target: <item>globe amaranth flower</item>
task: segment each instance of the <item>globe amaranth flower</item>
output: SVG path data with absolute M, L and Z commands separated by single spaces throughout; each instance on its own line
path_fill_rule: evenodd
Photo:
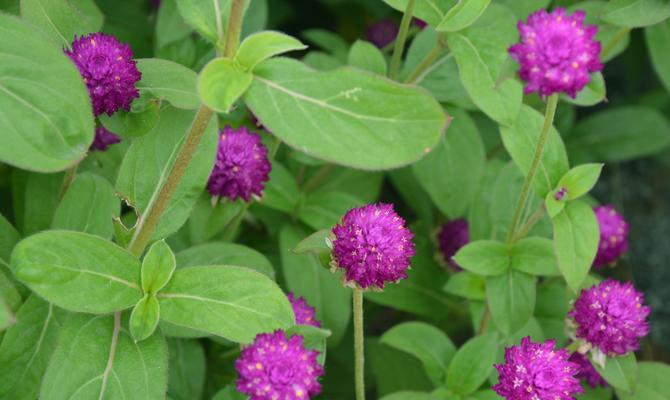
M 214 196 L 225 197 L 233 201 L 239 198 L 249 201 L 252 195 L 261 196 L 264 184 L 268 180 L 271 167 L 268 157 L 268 150 L 261 142 L 260 136 L 249 132 L 245 126 L 237 129 L 226 126 L 220 134 L 215 164 L 208 181 L 207 187 L 210 194 Z
M 583 25 L 585 13 L 579 9 L 570 16 L 560 7 L 549 13 L 545 10 L 540 10 L 530 15 L 525 25 L 521 20 L 518 25 L 522 41 L 509 49 L 510 56 L 520 64 L 519 76 L 526 82 L 525 93 L 537 92 L 544 97 L 555 93 L 563 92 L 573 97 L 589 83 L 591 73 L 602 70 L 603 66 L 599 60 L 601 43 L 593 39 L 597 32 L 597 25 Z
M 573 352 L 568 360 L 580 366 L 579 372 L 576 377 L 581 380 L 586 382 L 589 386 L 593 388 L 600 387 L 605 387 L 609 386 L 608 384 L 593 366 L 586 355 L 581 354 L 578 352 Z
M 321 327 L 321 323 L 315 317 L 315 309 L 307 304 L 306 300 L 302 297 L 296 297 L 293 293 L 289 292 L 287 296 L 291 304 L 295 317 L 297 325 L 310 325 L 316 327 Z
M 495 366 L 499 373 L 499 383 L 491 387 L 497 394 L 508 400 L 570 400 L 574 399 L 575 394 L 582 393 L 583 389 L 575 375 L 579 372 L 579 365 L 569 360 L 570 354 L 564 349 L 554 350 L 555 340 L 549 340 L 543 343 L 532 342 L 529 337 L 524 337 L 519 346 L 513 346 L 505 349 L 505 359 L 503 364 Z
M 409 267 L 410 259 L 415 253 L 415 247 L 412 241 L 413 235 L 405 225 L 405 221 L 395 212 L 392 205 L 380 203 L 352 209 L 345 214 L 340 223 L 332 229 L 332 248 L 333 268 L 342 268 L 345 272 L 344 279 L 347 284 L 364 288 L 371 287 L 381 289 L 386 282 L 395 282 L 406 277 L 406 271 Z
M 450 266 L 456 270 L 461 270 L 460 266 L 454 261 L 453 256 L 464 246 L 469 242 L 469 229 L 468 222 L 464 219 L 456 219 L 443 224 L 437 236 L 438 241 L 438 245 L 444 259 Z
M 628 250 L 628 239 L 629 227 L 624 218 L 616 212 L 613 206 L 606 205 L 597 207 L 594 210 L 600 229 L 600 239 L 597 254 L 593 266 L 597 268 L 613 263 L 624 253 Z
M 253 343 L 242 350 L 240 357 L 236 360 L 235 367 L 238 373 L 237 390 L 250 396 L 250 400 L 307 400 L 320 393 L 321 389 L 318 379 L 324 372 L 323 368 L 318 364 L 317 359 L 320 352 L 306 349 L 303 344 L 303 337 L 298 335 L 287 338 L 283 331 L 278 330 L 273 333 L 258 334 Z
M 428 25 L 424 20 L 414 17 L 411 22 L 421 30 L 425 29 L 427 26 Z
M 622 355 L 639 348 L 639 338 L 643 337 L 649 333 L 647 318 L 650 312 L 650 308 L 643 305 L 644 297 L 642 293 L 637 291 L 630 282 L 622 283 L 611 279 L 607 279 L 599 284 L 581 292 L 569 314 L 576 326 L 576 337 L 583 340 L 606 355 Z
M 120 43 L 115 37 L 101 33 L 95 33 L 75 39 L 70 50 L 64 52 L 70 57 L 77 67 L 88 89 L 95 115 L 106 113 L 110 115 L 120 109 L 128 111 L 133 100 L 140 96 L 134 84 L 141 79 L 141 74 L 137 68 L 136 63 L 133 59 L 133 53 L 128 45 Z
M 121 141 L 120 137 L 106 129 L 104 126 L 100 125 L 96 127 L 94 139 L 90 147 L 91 150 L 105 151 L 112 145 L 120 142 Z
M 367 40 L 380 49 L 385 47 L 394 41 L 399 31 L 399 25 L 394 21 L 390 19 L 383 19 L 371 25 L 367 30 L 366 35 Z

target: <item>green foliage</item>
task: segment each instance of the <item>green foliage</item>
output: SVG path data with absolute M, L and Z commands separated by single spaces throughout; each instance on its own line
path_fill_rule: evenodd
M 604 368 L 596 362 L 592 360 L 592 364 L 600 374 L 610 385 L 624 393 L 631 393 L 635 391 L 638 374 L 638 366 L 636 361 L 635 354 L 632 352 L 624 356 L 608 357 L 605 362 Z
M 232 106 L 246 91 L 252 82 L 253 75 L 233 60 L 225 58 L 219 58 L 213 60 L 205 66 L 200 75 L 198 81 L 198 91 L 201 99 L 207 106 L 218 112 L 225 113 L 229 113 Z
M 536 284 L 535 278 L 525 273 L 514 270 L 510 270 L 506 273 L 501 275 L 487 277 L 486 282 L 486 295 L 490 311 L 497 328 L 504 334 L 508 336 L 522 329 L 531 317 L 535 308 Z
M 456 393 L 463 395 L 471 394 L 479 388 L 484 382 L 493 368 L 493 364 L 497 350 L 497 335 L 493 333 L 477 336 L 465 343 L 457 352 L 449 364 L 447 375 L 447 387 Z
M 175 256 L 165 241 L 161 240 L 154 243 L 147 252 L 142 262 L 141 273 L 141 279 L 142 289 L 145 294 L 155 295 L 168 283 L 173 274 L 177 264 Z
M 249 36 L 242 42 L 234 59 L 247 71 L 253 71 L 258 64 L 274 56 L 291 51 L 302 50 L 307 47 L 298 40 L 290 36 L 280 32 L 270 31 L 264 31 Z
M 474 0 L 472 1 L 460 1 L 448 11 L 436 29 L 439 31 L 453 32 L 462 30 L 476 21 L 485 11 L 491 2 L 491 0 Z
M 77 0 L 73 1 L 61 0 L 21 0 L 21 16 L 40 30 L 57 46 L 63 48 L 68 48 L 76 36 L 81 36 L 100 30 L 103 24 L 103 15 L 93 0 Z
M 379 49 L 372 44 L 366 41 L 358 40 L 350 48 L 348 56 L 348 64 L 380 75 L 387 75 L 387 64 L 384 56 Z

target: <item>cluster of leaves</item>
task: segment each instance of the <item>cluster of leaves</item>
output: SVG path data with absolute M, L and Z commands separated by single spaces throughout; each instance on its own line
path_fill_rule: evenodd
M 347 209 L 381 199 L 395 202 L 410 222 L 418 249 L 408 278 L 379 292 L 367 292 L 369 389 L 385 400 L 426 399 L 493 399 L 494 363 L 501 361 L 503 349 L 525 336 L 567 343 L 564 321 L 570 300 L 600 278 L 589 273 L 598 245 L 599 231 L 588 193 L 596 183 L 604 164 L 653 155 L 670 144 L 670 122 L 656 108 L 638 104 L 608 107 L 577 120 L 577 110 L 606 100 L 605 80 L 599 72 L 575 99 L 562 98 L 527 204 L 522 211 L 522 235 L 508 240 L 513 213 L 543 125 L 540 98 L 524 95 L 506 50 L 519 39 L 515 24 L 537 8 L 550 7 L 550 0 L 416 0 L 413 15 L 429 24 L 423 31 L 415 27 L 396 81 L 388 79 L 390 54 L 361 39 L 351 44 L 331 32 L 317 29 L 302 32 L 303 39 L 321 50 L 312 50 L 292 36 L 266 29 L 275 11 L 285 10 L 291 2 L 247 0 L 240 44 L 233 57 L 217 57 L 225 45 L 231 0 L 163 0 L 156 11 L 138 1 L 120 6 L 113 0 L 5 0 L 0 3 L 0 173 L 8 189 L 0 225 L 0 399 L 157 399 L 244 398 L 234 391 L 232 360 L 258 333 L 282 329 L 305 336 L 307 345 L 328 355 L 324 399 L 352 399 L 351 291 L 329 272 L 325 235 Z M 88 152 L 95 126 L 88 93 L 76 68 L 62 51 L 76 36 L 101 30 L 115 35 L 145 57 L 138 59 L 140 97 L 129 111 L 100 117 L 100 123 L 124 139 L 106 152 Z M 226 201 L 214 206 L 204 188 L 215 159 L 218 126 L 252 124 L 252 113 L 262 126 L 264 143 L 276 153 L 263 197 L 252 204 Z M 554 2 L 587 12 L 587 23 L 597 24 L 606 62 L 625 51 L 633 28 L 643 28 L 651 59 L 661 81 L 670 92 L 670 2 L 657 0 L 569 1 Z M 153 244 L 143 256 L 127 250 L 158 198 L 199 108 L 205 105 L 219 114 L 208 123 L 203 138 L 151 236 Z M 601 371 L 620 399 L 653 400 L 670 398 L 662 378 L 670 374 L 668 365 L 636 361 L 634 354 L 609 360 Z M 434 232 L 443 220 L 467 217 L 472 241 L 454 257 L 464 271 L 451 272 L 435 257 Z M 308 299 L 325 329 L 297 326 L 286 294 L 289 290 Z M 369 7 L 382 13 L 406 9 L 408 0 L 387 0 Z M 580 398 L 606 400 L 615 396 L 612 389 L 590 390 Z M 569 195 L 557 201 L 554 194 L 564 188 Z M 301 59 L 277 56 L 294 50 Z M 322 0 L 333 8 L 343 1 Z

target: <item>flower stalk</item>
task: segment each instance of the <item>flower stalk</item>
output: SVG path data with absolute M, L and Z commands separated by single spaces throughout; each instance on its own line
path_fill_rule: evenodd
M 400 64 L 408 33 L 409 28 L 413 15 L 416 0 L 409 0 L 406 7 L 401 23 L 398 35 L 395 41 L 394 48 L 389 70 L 389 78 L 395 80 L 399 72 Z
M 364 341 L 363 318 L 363 290 L 358 288 L 353 288 L 353 308 L 354 330 L 354 341 L 355 363 L 355 386 L 356 400 L 365 400 L 364 367 Z

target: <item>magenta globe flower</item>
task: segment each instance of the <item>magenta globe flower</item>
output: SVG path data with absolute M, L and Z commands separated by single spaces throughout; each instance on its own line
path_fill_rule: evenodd
M 606 205 L 597 207 L 594 210 L 600 229 L 600 239 L 597 254 L 593 264 L 594 267 L 599 268 L 609 264 L 613 264 L 620 256 L 628 250 L 628 240 L 629 226 L 623 217 L 616 212 L 613 206 Z
M 642 293 L 637 291 L 630 282 L 621 283 L 611 279 L 607 279 L 599 284 L 581 292 L 569 314 L 576 324 L 576 336 L 608 355 L 622 355 L 639 348 L 639 338 L 646 336 L 649 332 L 647 318 L 650 312 L 650 308 L 643 305 L 644 297 Z
M 213 196 L 225 197 L 233 201 L 239 198 L 249 201 L 252 195 L 261 196 L 265 183 L 269 178 L 271 167 L 268 157 L 268 152 L 266 148 L 261 142 L 260 136 L 249 132 L 245 126 L 237 129 L 226 126 L 220 135 L 215 165 L 209 178 L 207 186 L 209 193 Z
M 583 392 L 583 389 L 575 375 L 579 372 L 579 365 L 569 361 L 570 354 L 564 349 L 554 350 L 555 340 L 549 340 L 543 343 L 532 342 L 529 337 L 524 337 L 519 346 L 513 346 L 505 349 L 505 363 L 495 366 L 499 373 L 499 382 L 491 388 L 499 395 L 508 400 L 573 400 L 575 395 Z
M 589 386 L 593 388 L 600 387 L 607 387 L 608 385 L 606 381 L 602 377 L 593 366 L 586 355 L 583 355 L 578 352 L 574 352 L 568 360 L 578 365 L 579 365 L 580 369 L 578 375 L 577 373 L 577 378 L 581 380 L 586 382 Z
M 121 141 L 120 137 L 106 129 L 103 125 L 98 125 L 96 129 L 94 139 L 90 147 L 91 150 L 100 151 L 105 151 L 112 145 L 120 142 Z
M 405 225 L 405 221 L 395 212 L 392 205 L 379 203 L 352 209 L 345 214 L 340 223 L 334 227 L 332 232 L 333 260 L 333 268 L 342 268 L 345 272 L 344 279 L 347 284 L 365 289 L 370 287 L 382 289 L 387 282 L 395 282 L 407 277 L 406 271 L 409 267 L 410 259 L 415 253 L 415 247 L 412 241 L 413 235 Z
M 464 246 L 469 242 L 469 229 L 468 222 L 464 219 L 456 219 L 443 224 L 437 236 L 439 248 L 445 261 L 455 270 L 461 270 L 460 266 L 454 261 L 453 256 Z
M 236 385 L 238 391 L 250 396 L 250 400 L 307 400 L 320 393 L 321 387 L 318 381 L 319 377 L 323 375 L 324 371 L 317 361 L 319 352 L 306 349 L 303 344 L 303 336 L 295 335 L 288 339 L 283 331 L 278 330 L 273 333 L 258 334 L 253 343 L 242 350 L 240 357 L 236 360 L 235 367 L 238 373 L 238 379 Z
M 399 31 L 399 25 L 391 19 L 384 19 L 375 23 L 368 28 L 366 35 L 367 40 L 380 49 L 385 47 L 394 41 Z
M 93 33 L 74 40 L 71 50 L 64 51 L 70 57 L 77 67 L 88 89 L 95 115 L 106 113 L 110 115 L 120 109 L 128 111 L 133 100 L 140 96 L 135 84 L 141 79 L 141 74 L 137 68 L 136 63 L 133 59 L 133 53 L 128 45 L 120 43 L 115 37 L 101 33 Z
M 287 296 L 292 306 L 296 321 L 296 325 L 309 325 L 320 328 L 322 324 L 315 317 L 315 309 L 307 304 L 306 300 L 302 297 L 295 297 L 294 293 L 289 292 Z
M 597 32 L 597 25 L 583 25 L 585 14 L 581 9 L 568 16 L 562 8 L 557 8 L 550 13 L 545 10 L 540 10 L 530 15 L 525 25 L 521 20 L 518 25 L 522 41 L 509 49 L 510 56 L 520 64 L 519 76 L 526 82 L 525 93 L 537 92 L 542 96 L 548 96 L 554 93 L 565 93 L 574 98 L 589 82 L 591 73 L 602 70 L 603 66 L 599 59 L 601 43 L 593 39 Z

